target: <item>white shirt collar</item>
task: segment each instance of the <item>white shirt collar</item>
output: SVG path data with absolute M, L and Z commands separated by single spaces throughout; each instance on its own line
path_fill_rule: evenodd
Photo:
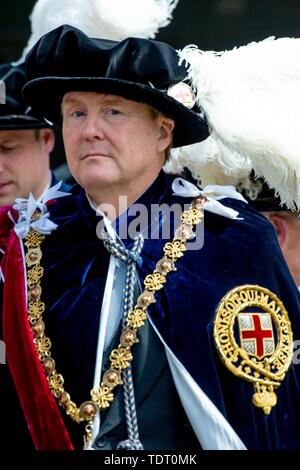
M 101 210 L 94 200 L 90 197 L 88 193 L 86 191 L 86 196 L 90 206 L 96 213 L 97 214 L 103 217 L 104 224 L 107 231 L 114 241 L 116 239 L 117 235 L 115 230 L 112 224 L 112 222 Z

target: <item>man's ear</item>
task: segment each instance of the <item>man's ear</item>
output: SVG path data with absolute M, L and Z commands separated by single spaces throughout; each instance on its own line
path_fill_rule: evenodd
M 46 153 L 50 154 L 52 151 L 54 147 L 55 141 L 55 135 L 53 130 L 51 129 L 46 129 L 41 129 L 40 132 L 40 137 L 43 143 Z
M 270 220 L 274 227 L 277 235 L 280 246 L 283 251 L 286 246 L 287 246 L 289 238 L 289 231 L 288 222 L 285 217 L 281 217 L 280 215 L 274 215 L 270 217 Z
M 172 134 L 175 124 L 174 120 L 161 115 L 160 118 L 160 136 L 158 142 L 158 151 L 161 152 L 165 151 L 168 148 L 172 141 Z

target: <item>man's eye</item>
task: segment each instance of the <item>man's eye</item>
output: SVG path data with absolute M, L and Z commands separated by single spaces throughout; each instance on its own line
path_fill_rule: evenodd
M 17 147 L 15 146 L 2 146 L 1 149 L 3 152 L 8 152 L 6 153 L 14 151 Z
M 72 117 L 81 117 L 85 115 L 84 111 L 78 110 L 74 111 L 71 114 Z
M 119 109 L 112 108 L 108 108 L 110 109 L 105 110 L 104 114 L 108 116 L 116 116 L 121 114 L 121 111 L 117 110 Z

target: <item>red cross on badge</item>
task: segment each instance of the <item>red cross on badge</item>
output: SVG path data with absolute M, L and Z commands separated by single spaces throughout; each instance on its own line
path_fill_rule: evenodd
M 241 346 L 250 355 L 256 356 L 259 360 L 260 359 L 266 356 L 272 355 L 275 349 L 275 344 L 271 316 L 267 313 L 243 313 L 238 316 Z

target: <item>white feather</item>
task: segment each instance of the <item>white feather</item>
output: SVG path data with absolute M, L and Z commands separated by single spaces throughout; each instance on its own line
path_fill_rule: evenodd
M 171 151 L 171 155 L 164 167 L 164 171 L 169 174 L 179 174 L 183 172 L 184 168 L 188 168 L 192 175 L 199 185 L 203 187 L 212 184 L 237 186 L 248 175 L 251 170 L 251 161 L 243 158 L 235 152 L 229 153 L 220 151 L 220 147 L 211 134 L 206 140 L 192 145 L 173 149 Z
M 154 38 L 160 28 L 168 25 L 172 18 L 172 13 L 179 0 L 38 0 L 35 5 L 30 16 L 31 24 L 31 35 L 21 57 L 24 58 L 26 54 L 40 38 L 42 36 L 53 29 L 64 24 L 69 24 L 81 30 L 89 36 L 117 40 L 121 40 L 127 37 L 133 36 L 145 38 Z
M 269 38 L 263 41 L 220 53 L 211 51 L 205 52 L 198 49 L 194 46 L 188 46 L 179 52 L 181 60 L 185 60 L 190 64 L 189 75 L 197 92 L 198 103 L 206 115 L 212 132 L 205 149 L 204 156 L 198 152 L 198 159 L 200 167 L 209 155 L 226 174 L 236 178 L 240 171 L 252 167 L 258 176 L 263 176 L 270 187 L 278 192 L 282 201 L 291 209 L 300 208 L 300 39 L 286 38 Z M 194 158 L 191 171 L 197 172 Z

